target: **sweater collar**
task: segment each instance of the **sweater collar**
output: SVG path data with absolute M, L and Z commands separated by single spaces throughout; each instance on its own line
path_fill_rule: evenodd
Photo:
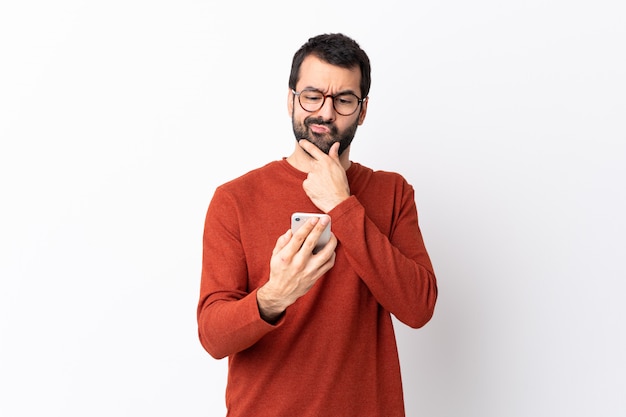
M 279 163 L 289 174 L 302 180 L 306 179 L 308 173 L 301 171 L 292 166 L 287 160 L 287 157 L 283 157 L 282 160 L 278 161 Z M 357 173 L 359 168 L 359 164 L 352 161 L 351 160 L 351 164 L 346 173 L 349 181 L 352 180 Z

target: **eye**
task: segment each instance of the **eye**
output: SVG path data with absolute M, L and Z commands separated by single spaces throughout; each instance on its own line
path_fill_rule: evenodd
M 318 92 L 312 91 L 305 91 L 301 93 L 301 97 L 308 102 L 315 102 L 319 101 L 323 99 L 323 95 Z
M 357 101 L 357 97 L 351 94 L 343 94 L 338 96 L 335 99 L 336 103 L 340 105 L 354 105 Z

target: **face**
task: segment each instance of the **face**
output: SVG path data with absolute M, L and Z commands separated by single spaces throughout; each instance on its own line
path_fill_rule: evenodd
M 290 92 L 288 103 L 288 109 L 292 118 L 293 129 L 296 140 L 307 139 L 328 155 L 331 146 L 336 142 L 340 143 L 339 155 L 340 155 L 349 147 L 356 132 L 358 126 L 362 124 L 366 114 L 367 100 L 360 104 L 356 112 L 348 116 L 339 115 L 335 110 L 331 98 L 327 97 L 322 107 L 314 112 L 307 112 L 301 107 L 297 97 Z M 300 70 L 300 77 L 296 89 L 297 93 L 308 88 L 320 91 L 326 95 L 334 95 L 345 92 L 350 92 L 360 97 L 360 83 L 361 77 L 359 68 L 347 69 L 335 66 L 327 63 L 314 56 L 308 56 L 302 63 Z

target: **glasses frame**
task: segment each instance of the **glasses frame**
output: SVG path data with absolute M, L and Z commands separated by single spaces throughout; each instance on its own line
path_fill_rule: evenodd
M 297 92 L 293 89 L 291 90 L 293 94 L 298 97 L 298 101 L 301 108 L 305 111 L 311 113 L 317 112 L 324 106 L 326 98 L 331 97 L 332 101 L 333 108 L 336 113 L 343 116 L 350 116 L 357 112 L 361 104 L 365 101 L 367 97 L 359 98 L 356 94 L 352 93 L 346 93 L 346 92 L 335 94 L 337 95 L 324 94 L 320 91 L 315 89 L 307 89 Z M 338 111 L 335 105 L 334 98 L 345 94 L 350 94 L 357 98 L 358 103 L 354 111 L 348 114 L 344 114 Z M 300 99 L 302 92 L 319 92 L 323 97 L 321 104 L 318 109 L 314 110 L 307 110 L 301 103 Z

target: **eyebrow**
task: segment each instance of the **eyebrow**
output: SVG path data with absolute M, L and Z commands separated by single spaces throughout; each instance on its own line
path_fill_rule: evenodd
M 350 89 L 345 89 L 347 90 L 342 90 L 332 95 L 337 96 L 343 94 L 352 94 L 358 97 L 360 96 L 354 91 Z M 304 87 L 301 91 L 317 91 L 323 94 L 327 94 L 325 92 L 318 88 L 311 86 L 306 86 L 308 87 Z

